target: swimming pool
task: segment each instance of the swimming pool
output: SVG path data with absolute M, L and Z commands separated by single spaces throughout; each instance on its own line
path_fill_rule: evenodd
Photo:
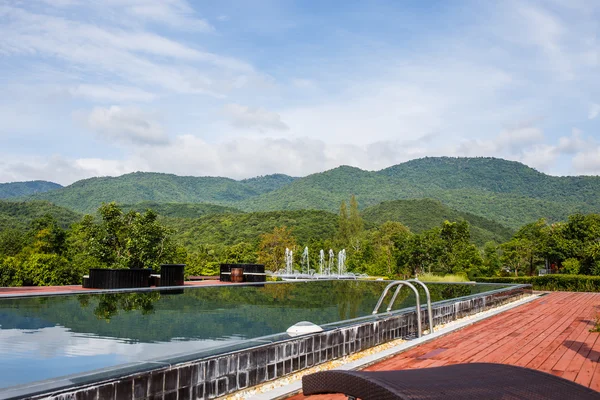
M 19 385 L 118 366 L 129 366 L 134 370 L 182 355 L 209 355 L 287 338 L 285 330 L 297 322 L 307 320 L 322 326 L 326 329 L 337 327 L 357 318 L 369 316 L 387 281 L 311 281 L 302 282 L 202 287 L 168 290 L 150 290 L 91 294 L 10 298 L 0 299 L 0 398 L 3 389 Z M 428 284 L 433 302 L 501 289 L 509 285 L 471 284 Z M 414 305 L 414 296 L 404 288 L 394 308 L 403 309 Z

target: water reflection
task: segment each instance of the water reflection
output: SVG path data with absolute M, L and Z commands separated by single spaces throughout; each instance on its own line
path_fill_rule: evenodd
M 206 349 L 282 332 L 299 321 L 307 320 L 319 325 L 369 315 L 387 282 L 343 281 L 315 281 L 264 285 L 192 288 L 177 292 L 159 291 L 0 299 L 0 388 L 68 374 Z M 434 301 L 497 288 L 472 285 L 430 285 L 430 290 Z M 403 289 L 394 308 L 403 308 L 414 305 L 414 297 Z

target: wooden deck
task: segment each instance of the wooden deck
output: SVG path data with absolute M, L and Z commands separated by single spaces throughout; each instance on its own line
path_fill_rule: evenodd
M 392 370 L 421 368 L 472 362 L 489 362 L 516 365 L 551 373 L 600 391 L 600 333 L 593 333 L 589 330 L 594 326 L 595 318 L 600 315 L 600 293 L 586 293 L 554 292 L 529 303 L 406 351 L 369 367 L 364 370 Z M 345 399 L 344 395 L 326 395 L 304 396 L 300 394 L 290 398 L 295 400 L 306 399 L 312 400 L 337 399 Z

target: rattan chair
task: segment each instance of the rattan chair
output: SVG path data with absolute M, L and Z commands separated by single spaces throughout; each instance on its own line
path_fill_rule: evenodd
M 590 399 L 600 400 L 600 393 L 571 381 L 549 374 L 535 370 L 509 365 L 486 363 L 470 363 L 429 368 L 405 370 L 381 371 L 343 371 L 335 370 L 313 373 L 302 378 L 303 395 L 341 393 L 349 397 L 365 400 L 391 400 L 478 399 L 530 399 L 534 400 L 551 399 L 563 400 Z

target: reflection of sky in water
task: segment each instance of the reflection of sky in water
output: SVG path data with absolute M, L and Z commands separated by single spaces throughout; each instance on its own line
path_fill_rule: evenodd
M 196 350 L 201 350 L 229 343 L 240 342 L 239 338 L 229 338 L 220 340 L 176 341 L 161 343 L 132 343 L 112 338 L 95 337 L 91 335 L 76 334 L 63 327 L 57 326 L 35 330 L 0 329 L 0 388 L 5 387 L 107 367 L 159 358 Z
M 241 342 L 245 345 L 249 339 L 280 333 L 300 321 L 310 321 L 320 325 L 370 315 L 377 300 L 387 282 L 319 281 L 321 282 L 273 284 L 254 286 L 192 288 L 177 292 L 139 292 L 124 294 L 80 295 L 0 299 L 0 388 L 126 364 L 161 359 Z M 474 285 L 458 285 L 447 287 L 430 285 L 433 301 L 467 295 L 484 290 L 493 290 L 499 287 L 478 287 Z M 403 289 L 395 309 L 414 305 L 414 295 Z

